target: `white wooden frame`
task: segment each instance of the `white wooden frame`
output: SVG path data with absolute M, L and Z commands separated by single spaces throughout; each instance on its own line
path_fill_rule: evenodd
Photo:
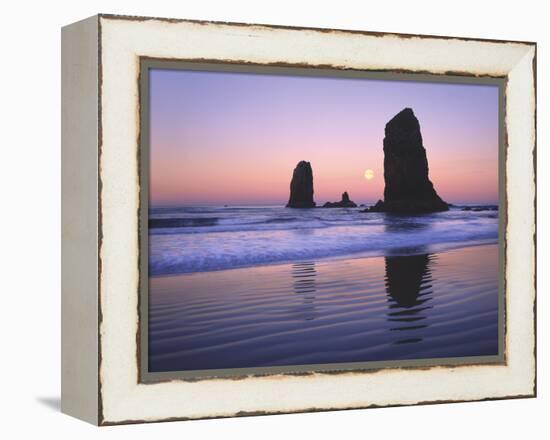
M 536 143 L 535 110 L 536 45 L 529 43 L 263 26 L 100 15 L 65 27 L 62 34 L 63 61 L 63 179 L 62 411 L 92 423 L 102 425 L 123 423 L 352 408 L 536 396 L 535 309 L 535 147 Z M 370 371 L 327 374 L 250 376 L 238 379 L 180 380 L 145 384 L 139 382 L 139 245 L 139 87 L 140 57 L 166 59 L 296 65 L 310 67 L 326 66 L 347 69 L 506 77 L 506 187 L 507 211 L 505 279 L 506 317 L 506 364 L 423 368 L 392 368 Z

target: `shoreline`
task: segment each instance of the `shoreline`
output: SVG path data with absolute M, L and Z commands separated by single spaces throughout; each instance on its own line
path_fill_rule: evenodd
M 381 254 L 379 251 L 350 253 L 346 254 L 321 257 L 269 262 L 260 264 L 242 265 L 229 268 L 211 268 L 203 270 L 194 271 L 174 272 L 159 274 L 149 274 L 150 279 L 155 278 L 170 277 L 184 275 L 189 275 L 207 273 L 212 273 L 259 268 L 263 267 L 282 266 L 299 263 L 305 261 L 323 262 L 353 260 L 368 258 L 380 258 L 398 256 L 411 256 L 427 254 L 436 254 L 473 247 L 499 245 L 500 240 L 488 239 L 467 243 L 446 243 L 432 244 L 410 248 L 407 252 L 396 249 L 390 252 Z

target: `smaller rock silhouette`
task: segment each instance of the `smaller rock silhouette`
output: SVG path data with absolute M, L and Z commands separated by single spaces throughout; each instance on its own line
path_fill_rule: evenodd
M 290 196 L 286 207 L 293 208 L 312 208 L 316 206 L 313 197 L 314 192 L 313 185 L 313 172 L 310 163 L 305 161 L 300 161 L 294 169 L 292 179 L 290 185 Z
M 341 208 L 339 207 L 348 208 L 352 208 L 357 207 L 357 204 L 350 200 L 349 196 L 347 192 L 344 192 L 342 195 L 341 201 L 337 202 L 326 202 L 323 206 L 323 208 Z

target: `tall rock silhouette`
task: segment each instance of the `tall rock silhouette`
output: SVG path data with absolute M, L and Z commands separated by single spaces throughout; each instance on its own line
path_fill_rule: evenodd
M 418 120 L 411 108 L 405 108 L 395 116 L 386 124 L 383 144 L 384 156 L 384 176 L 385 182 L 384 201 L 380 200 L 367 211 L 382 212 L 407 213 L 423 213 L 449 210 L 448 204 L 439 197 L 428 177 L 428 163 Z
M 290 185 L 290 195 L 288 203 L 286 206 L 292 208 L 312 208 L 316 206 L 313 197 L 314 192 L 313 187 L 313 175 L 310 163 L 305 161 L 300 161 L 294 169 L 292 179 Z

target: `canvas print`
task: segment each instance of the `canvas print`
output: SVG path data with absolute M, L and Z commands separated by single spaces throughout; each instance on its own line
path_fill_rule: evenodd
M 445 363 L 485 361 L 502 356 L 500 210 L 499 196 L 501 124 L 499 84 L 445 79 L 349 77 L 177 68 L 152 68 L 148 70 L 147 146 L 148 156 L 148 280 L 147 368 L 150 373 L 229 371 L 237 369 L 287 368 L 291 370 L 378 365 L 407 365 L 411 362 Z

